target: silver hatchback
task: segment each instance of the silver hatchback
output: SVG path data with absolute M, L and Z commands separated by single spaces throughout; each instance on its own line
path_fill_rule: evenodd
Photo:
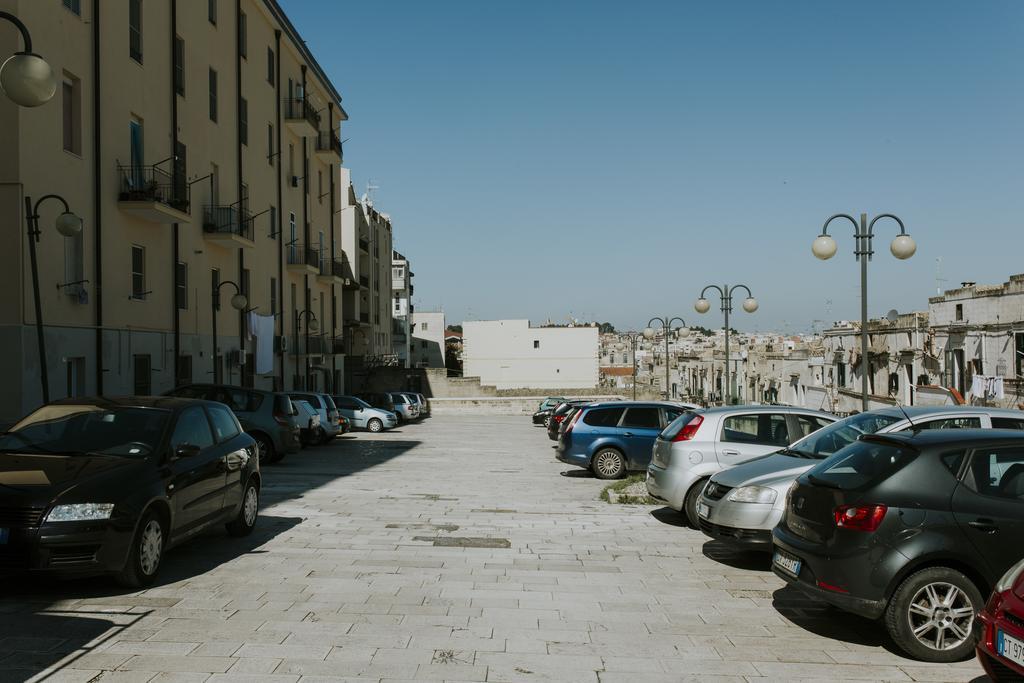
M 926 407 L 887 408 L 854 415 L 828 426 L 794 443 L 785 449 L 712 476 L 697 503 L 700 529 L 707 535 L 746 549 L 770 551 L 772 542 L 772 530 L 782 518 L 787 492 L 795 480 L 806 471 L 864 434 L 906 431 L 913 429 L 924 430 L 968 428 L 995 428 L 1024 429 L 1024 413 L 1014 410 L 964 406 Z
M 698 527 L 697 500 L 708 479 L 716 473 L 778 450 L 792 442 L 837 420 L 836 416 L 819 411 L 786 406 L 751 405 L 714 408 L 685 413 L 663 430 L 655 442 L 652 460 L 647 469 L 647 488 L 650 495 L 677 510 L 685 512 L 694 528 Z

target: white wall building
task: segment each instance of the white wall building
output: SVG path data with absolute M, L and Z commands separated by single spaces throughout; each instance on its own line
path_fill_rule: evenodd
M 410 367 L 441 368 L 445 367 L 445 316 L 443 311 L 434 312 L 412 311 L 410 329 L 411 334 L 410 357 Z
M 479 377 L 483 385 L 492 385 L 500 389 L 532 388 L 537 389 L 588 389 L 598 387 L 598 328 L 594 326 L 570 327 L 531 327 L 528 320 L 464 321 L 463 375 L 467 377 Z
M 412 307 L 411 298 L 414 288 L 412 281 L 413 274 L 408 259 L 397 251 L 393 251 L 392 258 L 391 295 L 391 308 L 393 323 L 392 341 L 393 351 L 398 360 L 399 365 L 406 368 L 411 367 L 411 336 L 410 332 Z

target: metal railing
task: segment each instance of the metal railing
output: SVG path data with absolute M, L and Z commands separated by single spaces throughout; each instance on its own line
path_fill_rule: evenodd
M 335 152 L 339 157 L 343 157 L 342 150 L 342 144 L 337 134 L 333 131 L 320 131 L 316 138 L 316 151 L 321 152 Z
M 315 128 L 319 128 L 320 120 L 320 115 L 309 103 L 305 98 L 298 98 L 294 99 L 285 99 L 285 118 L 288 120 L 299 120 L 304 119 Z
M 345 270 L 343 260 L 336 258 L 332 259 L 328 258 L 323 258 L 320 263 L 320 274 L 324 276 L 331 276 L 343 279 L 345 278 Z
M 320 260 L 318 250 L 315 248 L 298 244 L 292 244 L 287 246 L 287 263 L 290 265 L 304 265 L 320 268 Z
M 248 210 L 241 209 L 236 205 L 229 206 L 204 206 L 203 221 L 203 229 L 206 234 L 235 235 L 249 240 L 253 240 L 253 222 Z
M 369 241 L 361 237 L 358 241 L 360 249 L 364 251 L 369 252 Z
M 119 201 L 154 201 L 186 213 L 190 207 L 190 193 L 188 185 L 183 177 L 177 184 L 173 175 L 162 169 L 154 166 L 127 166 L 119 165 Z

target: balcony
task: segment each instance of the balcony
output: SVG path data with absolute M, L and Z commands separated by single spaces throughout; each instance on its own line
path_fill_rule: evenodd
M 320 282 L 327 284 L 343 283 L 345 279 L 345 270 L 343 260 L 339 258 L 333 258 L 326 257 L 321 260 L 319 272 L 317 277 Z
M 313 137 L 317 135 L 320 121 L 320 116 L 314 108 L 304 97 L 297 99 L 284 99 L 284 113 L 285 123 L 293 133 L 301 137 Z
M 299 244 L 287 245 L 287 265 L 289 271 L 307 274 L 316 275 L 320 274 L 320 261 L 319 254 L 317 249 Z
M 342 144 L 337 134 L 333 131 L 320 131 L 316 136 L 315 152 L 319 158 L 328 163 L 343 163 L 343 159 Z
M 368 254 L 369 252 L 369 240 L 362 238 L 358 239 L 359 248 Z
M 361 288 L 369 289 L 369 278 L 366 276 L 359 276 L 359 283 Z
M 359 290 L 360 288 L 352 267 L 347 255 L 343 254 L 341 260 L 342 260 L 343 274 L 343 289 L 350 291 Z
M 367 312 L 363 312 L 359 314 L 359 322 L 362 324 L 369 324 L 369 313 Z
M 118 203 L 121 210 L 150 222 L 164 224 L 191 222 L 190 214 L 189 187 L 182 177 L 180 184 L 175 184 L 173 175 L 155 166 L 118 166 L 119 180 L 119 192 Z
M 238 246 L 251 248 L 255 246 L 253 232 L 253 222 L 248 211 L 235 205 L 230 206 L 208 206 L 204 208 L 203 217 L 203 232 L 206 239 L 225 247 Z

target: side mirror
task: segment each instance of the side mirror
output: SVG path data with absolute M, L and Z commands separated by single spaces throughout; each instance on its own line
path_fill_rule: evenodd
M 187 458 L 199 455 L 201 450 L 199 446 L 191 444 L 180 444 L 175 448 L 174 457 L 177 459 Z

